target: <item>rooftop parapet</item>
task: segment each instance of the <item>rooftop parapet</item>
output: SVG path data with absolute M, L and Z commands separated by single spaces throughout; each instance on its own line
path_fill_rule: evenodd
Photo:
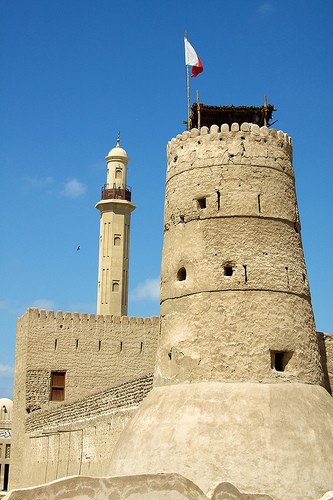
M 55 321 L 58 323 L 71 322 L 78 323 L 82 322 L 99 323 L 119 324 L 128 325 L 145 324 L 152 325 L 156 325 L 160 322 L 158 316 L 149 317 L 145 318 L 141 317 L 123 316 L 99 315 L 74 312 L 66 312 L 50 310 L 40 310 L 37 308 L 29 308 L 24 315 L 28 314 L 30 318 L 43 321 Z

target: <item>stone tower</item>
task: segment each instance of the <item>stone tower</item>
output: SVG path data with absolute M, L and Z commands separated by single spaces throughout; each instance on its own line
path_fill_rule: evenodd
M 114 451 L 110 471 L 112 475 L 176 472 L 190 479 L 207 493 L 218 481 L 230 482 L 242 491 L 268 494 L 277 500 L 318 498 L 333 487 L 333 399 L 323 387 L 323 370 L 319 350 L 302 247 L 292 164 L 292 141 L 285 133 L 254 124 L 261 108 L 249 108 L 251 117 L 241 121 L 201 127 L 179 135 L 169 142 L 164 221 L 164 239 L 161 275 L 161 333 L 156 363 L 154 389 L 143 402 Z
M 126 151 L 120 147 L 119 138 L 116 147 L 111 150 L 106 157 L 107 167 L 107 182 L 102 189 L 102 200 L 95 206 L 100 212 L 100 230 L 97 303 L 97 314 L 105 315 L 126 316 L 128 305 L 128 278 L 129 256 L 130 222 L 131 213 L 136 207 L 131 201 L 131 190 L 126 185 L 128 158 Z

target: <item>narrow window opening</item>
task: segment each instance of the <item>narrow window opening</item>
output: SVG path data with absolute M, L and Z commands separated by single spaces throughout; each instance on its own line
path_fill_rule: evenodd
M 114 238 L 114 246 L 120 246 L 121 242 L 121 239 L 119 235 L 115 235 Z
M 246 284 L 248 280 L 247 273 L 247 265 L 243 265 L 244 271 L 244 278 Z
M 54 350 L 57 350 L 57 339 L 55 339 L 54 348 Z
M 271 368 L 274 369 L 279 372 L 284 372 L 289 362 L 292 357 L 293 353 L 292 351 L 271 351 Z
M 286 273 L 287 285 L 288 290 L 290 288 L 289 275 L 289 270 L 287 266 L 285 268 Z
M 143 351 L 143 342 L 141 342 L 140 345 L 140 353 L 144 352 Z
M 124 342 L 120 341 L 120 352 L 122 352 L 123 348 L 123 343 Z
M 219 212 L 220 208 L 220 191 L 217 191 L 217 209 Z
M 112 284 L 112 291 L 115 292 L 119 292 L 119 282 L 114 281 Z
M 258 194 L 258 210 L 260 214 L 261 212 L 261 196 L 262 195 Z
M 306 277 L 305 273 L 302 273 L 303 282 L 306 283 Z
M 198 208 L 203 209 L 207 208 L 206 207 L 206 198 L 204 197 L 197 199 L 197 204 Z
M 233 269 L 231 265 L 225 265 L 224 268 L 224 275 L 227 276 L 232 276 L 233 274 Z
M 76 348 L 77 350 L 79 345 L 79 341 L 77 338 L 76 340 Z
M 66 373 L 64 372 L 51 372 L 51 387 L 50 400 L 53 401 L 63 401 L 65 398 L 65 377 Z
M 101 349 L 101 340 L 99 340 L 98 350 L 100 351 Z
M 173 359 L 172 358 L 172 353 L 171 349 L 168 353 L 169 360 Z
M 178 281 L 182 281 L 186 280 L 187 272 L 186 274 L 186 269 L 183 267 L 179 269 L 177 273 L 177 279 Z

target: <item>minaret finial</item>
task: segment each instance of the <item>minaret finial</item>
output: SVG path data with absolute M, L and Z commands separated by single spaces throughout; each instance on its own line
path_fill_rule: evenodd
M 117 142 L 116 147 L 120 147 L 120 131 L 118 131 Z

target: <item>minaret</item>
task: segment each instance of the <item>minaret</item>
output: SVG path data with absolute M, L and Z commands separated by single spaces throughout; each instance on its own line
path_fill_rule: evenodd
M 130 214 L 136 207 L 131 201 L 131 190 L 126 184 L 128 157 L 126 151 L 120 147 L 120 140 L 118 135 L 117 145 L 106 155 L 107 171 L 107 182 L 102 189 L 101 201 L 97 203 L 96 207 L 100 212 L 100 233 L 98 279 L 97 314 L 105 315 L 126 316 L 128 305 L 128 278 L 129 256 Z

